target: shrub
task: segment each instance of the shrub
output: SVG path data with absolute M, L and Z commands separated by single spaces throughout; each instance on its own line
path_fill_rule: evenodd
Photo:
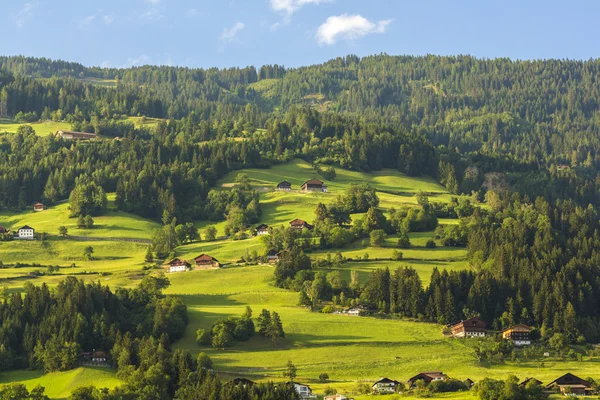
M 427 241 L 425 247 L 430 249 L 432 248 L 436 248 L 436 244 L 434 240 L 431 239 Z
M 208 329 L 198 329 L 196 333 L 196 340 L 197 344 L 202 345 L 210 345 L 211 343 L 211 335 Z
M 200 352 L 197 358 L 197 362 L 198 368 L 203 369 L 207 369 L 209 370 L 213 368 L 213 363 L 210 357 L 204 352 Z
M 330 376 L 326 373 L 322 373 L 319 375 L 319 379 L 321 382 L 325 382 L 328 381 L 329 377 Z M 330 393 L 333 394 L 337 394 L 335 393 Z
M 332 313 L 334 310 L 335 309 L 331 306 L 330 305 L 323 307 L 323 308 L 321 312 L 324 313 Z

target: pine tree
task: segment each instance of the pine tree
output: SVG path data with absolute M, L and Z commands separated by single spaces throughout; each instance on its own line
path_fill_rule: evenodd
M 260 315 L 258 316 L 257 321 L 258 332 L 263 336 L 267 336 L 267 333 L 271 325 L 271 315 L 268 310 L 264 309 L 263 309 Z
M 280 317 L 277 312 L 273 311 L 270 316 L 271 322 L 269 328 L 267 332 L 267 335 L 271 340 L 274 346 L 278 340 L 285 337 L 285 335 Z

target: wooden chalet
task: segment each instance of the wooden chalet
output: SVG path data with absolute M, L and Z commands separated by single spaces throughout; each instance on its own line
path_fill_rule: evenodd
M 39 202 L 34 204 L 33 209 L 36 213 L 37 212 L 45 210 L 45 207 L 43 203 Z
M 371 388 L 373 393 L 378 394 L 391 394 L 396 393 L 398 385 L 401 383 L 397 381 L 387 378 L 382 378 L 373 384 Z
M 269 264 L 273 264 L 279 262 L 279 261 L 282 256 L 283 252 L 271 251 L 267 254 L 267 261 Z
M 292 185 L 290 182 L 286 181 L 281 181 L 277 186 L 277 190 L 280 191 L 291 191 L 292 189 Z
M 235 386 L 241 385 L 244 388 L 253 386 L 255 383 L 254 381 L 244 378 L 238 378 L 240 377 L 233 379 L 230 383 Z
M 196 269 L 204 269 L 219 268 L 221 265 L 218 260 L 213 257 L 206 254 L 201 254 L 201 255 L 195 258 L 194 260 L 196 265 Z
M 325 192 L 327 191 L 327 187 L 322 181 L 315 179 L 311 179 L 309 180 L 304 182 L 301 186 L 301 190 L 305 192 Z
M 256 232 L 257 236 L 267 235 L 269 233 L 268 228 L 269 228 L 268 225 L 264 224 L 263 224 L 256 226 Z
M 290 222 L 290 228 L 294 229 L 301 230 L 305 229 L 312 230 L 314 229 L 314 225 L 312 225 L 301 219 L 294 219 L 294 220 Z
M 79 132 L 60 130 L 56 131 L 56 136 L 61 138 L 65 140 L 74 141 L 82 141 L 93 140 L 97 138 L 97 135 L 93 133 Z
M 169 272 L 173 273 L 174 272 L 183 272 L 187 271 L 191 268 L 191 264 L 188 262 L 179 258 L 175 258 L 170 261 L 169 260 L 168 266 Z
M 518 346 L 531 345 L 531 340 L 530 335 L 532 328 L 524 324 L 519 324 L 510 327 L 502 331 L 502 335 L 503 339 L 512 341 L 514 345 Z
M 535 378 L 527 378 L 519 384 L 520 386 L 525 387 L 531 382 L 533 382 L 538 385 L 542 385 L 543 383 L 543 382 Z
M 593 394 L 593 389 L 591 383 L 574 375 L 570 373 L 567 373 L 548 384 L 546 387 L 549 390 L 557 390 L 566 395 L 586 395 Z
M 452 337 L 460 338 L 463 337 L 484 337 L 486 333 L 486 323 L 478 317 L 474 317 L 467 320 L 461 320 L 460 322 L 450 325 L 449 328 L 450 328 Z
M 447 379 L 447 375 L 438 371 L 433 372 L 422 372 L 412 377 L 408 381 L 408 386 L 411 388 L 416 386 L 416 382 L 420 380 L 424 381 L 426 385 L 434 381 L 439 381 Z

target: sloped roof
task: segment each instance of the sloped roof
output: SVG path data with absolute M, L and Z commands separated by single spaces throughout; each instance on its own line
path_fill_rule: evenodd
M 27 225 L 26 225 L 22 227 L 17 230 L 24 230 L 31 229 L 31 230 L 35 229 Z
M 307 185 L 323 185 L 323 182 L 319 180 L 315 179 L 312 179 L 305 181 L 302 186 Z
M 213 261 L 218 262 L 218 260 L 213 257 L 206 254 L 202 254 L 198 256 L 193 260 L 198 261 Z

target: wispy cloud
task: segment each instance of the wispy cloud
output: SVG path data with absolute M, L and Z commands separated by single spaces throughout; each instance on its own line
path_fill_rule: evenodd
M 241 22 L 237 22 L 230 28 L 226 28 L 222 33 L 219 38 L 222 43 L 229 43 L 234 42 L 237 38 L 238 33 L 245 28 L 245 24 Z
M 323 3 L 332 2 L 335 0 L 270 0 L 271 8 L 275 11 L 284 13 L 288 17 L 306 5 L 312 4 L 317 5 Z
M 150 61 L 150 57 L 145 54 L 143 54 L 139 56 L 134 58 L 128 58 L 127 62 L 126 63 L 123 67 L 125 68 L 137 66 L 147 65 Z
M 316 39 L 319 45 L 333 45 L 339 40 L 355 40 L 370 34 L 380 33 L 384 33 L 392 20 L 384 20 L 376 22 L 371 21 L 359 15 L 352 15 L 345 14 L 338 16 L 331 16 L 317 29 Z
M 115 19 L 114 15 L 110 14 L 111 15 L 105 15 L 103 16 L 103 20 L 106 25 L 109 25 L 113 23 Z
M 21 9 L 17 13 L 12 15 L 13 19 L 15 23 L 18 28 L 22 28 L 31 18 L 34 11 L 38 6 L 39 2 L 33 3 L 25 3 Z
M 160 0 L 145 0 L 146 3 L 156 5 L 160 3 L 162 1 Z
M 204 16 L 209 14 L 205 11 L 201 11 L 195 8 L 190 8 L 186 13 L 186 18 L 195 18 Z
M 143 12 L 140 16 L 140 18 L 151 22 L 157 21 L 162 19 L 165 17 L 157 8 L 153 7 L 152 7 Z
M 92 15 L 90 15 L 80 20 L 79 24 L 79 28 L 82 29 L 86 28 L 88 26 L 94 21 L 96 17 Z

